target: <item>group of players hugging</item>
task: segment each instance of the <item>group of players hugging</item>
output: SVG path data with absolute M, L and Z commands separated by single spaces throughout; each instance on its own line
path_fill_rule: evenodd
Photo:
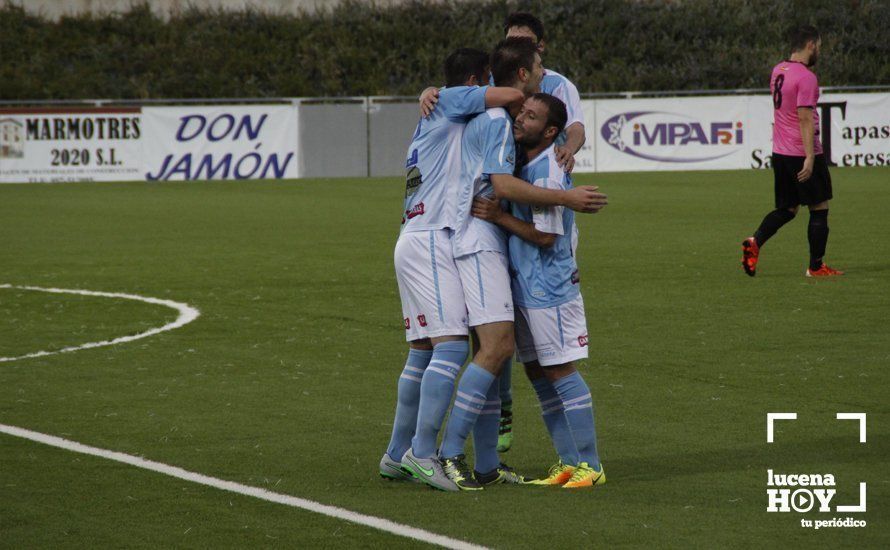
M 490 53 L 463 47 L 450 54 L 444 64 L 445 87 L 427 89 L 421 97 L 421 115 L 407 152 L 407 183 L 401 231 L 393 254 L 408 346 L 408 358 L 398 380 L 398 394 L 391 439 L 378 467 L 382 478 L 421 483 L 446 491 L 474 491 L 502 483 L 587 488 L 605 484 L 606 478 L 597 449 L 593 404 L 590 389 L 575 364 L 588 356 L 588 334 L 576 255 L 578 236 L 574 213 L 596 213 L 607 205 L 606 197 L 593 186 L 572 186 L 574 157 L 586 139 L 577 87 L 562 75 L 541 66 L 545 43 L 544 24 L 530 13 L 513 13 L 504 20 L 505 37 Z M 499 453 L 507 452 L 513 443 L 511 373 L 514 355 L 522 364 L 538 399 L 543 420 L 557 456 L 549 470 L 536 480 L 518 474 L 501 460 Z M 752 240 L 759 247 L 768 232 L 760 231 L 761 238 L 745 240 L 745 267 L 749 270 Z M 471 470 L 466 460 L 465 444 L 472 432 L 475 459 Z M 801 168 L 821 173 L 821 165 L 807 161 Z M 788 212 L 788 196 L 779 207 Z M 473 355 L 465 368 L 472 343 Z

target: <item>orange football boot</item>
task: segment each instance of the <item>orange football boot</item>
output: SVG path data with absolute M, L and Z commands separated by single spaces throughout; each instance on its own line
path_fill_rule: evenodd
M 830 277 L 844 275 L 844 271 L 836 270 L 830 267 L 823 263 L 821 267 L 814 271 L 808 268 L 805 274 L 806 277 Z
M 746 274 L 752 277 L 756 275 L 756 270 L 759 254 L 759 247 L 754 237 L 749 237 L 742 242 L 742 252 L 743 250 L 742 266 Z

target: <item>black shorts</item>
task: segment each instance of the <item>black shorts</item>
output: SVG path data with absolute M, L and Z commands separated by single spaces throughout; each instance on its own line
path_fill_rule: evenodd
M 824 154 L 815 155 L 813 172 L 810 178 L 803 182 L 798 182 L 797 177 L 798 172 L 802 169 L 805 157 L 790 156 L 773 153 L 772 158 L 772 165 L 774 173 L 775 197 L 775 208 L 793 208 L 799 205 L 812 205 L 829 200 L 833 197 L 831 180 L 826 159 Z

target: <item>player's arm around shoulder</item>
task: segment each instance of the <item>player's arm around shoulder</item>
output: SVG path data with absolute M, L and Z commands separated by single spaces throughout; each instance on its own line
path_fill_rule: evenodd
M 485 91 L 485 104 L 486 108 L 499 107 L 508 107 L 514 105 L 521 105 L 524 100 L 524 93 L 517 89 L 510 87 L 504 87 L 488 86 Z
M 513 234 L 534 245 L 543 248 L 551 248 L 558 238 L 556 234 L 543 232 L 537 229 L 534 224 L 523 221 L 502 209 L 499 200 L 485 197 L 477 197 L 472 204 L 472 216 L 491 222 L 499 226 L 509 233 Z
M 426 88 L 421 94 L 419 98 L 421 113 L 423 117 L 429 117 L 437 108 L 445 110 L 445 115 L 451 117 L 470 116 L 480 113 L 486 109 L 497 107 L 507 107 L 517 104 L 521 104 L 524 99 L 524 95 L 521 91 L 514 88 L 487 86 L 461 86 L 441 89 L 433 87 Z

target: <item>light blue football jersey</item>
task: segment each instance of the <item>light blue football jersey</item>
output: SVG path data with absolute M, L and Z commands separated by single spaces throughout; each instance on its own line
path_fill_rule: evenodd
M 513 121 L 505 109 L 499 107 L 489 109 L 478 115 L 467 124 L 461 143 L 462 166 L 457 207 L 457 223 L 453 240 L 454 254 L 455 258 L 482 251 L 496 251 L 506 254 L 507 236 L 499 227 L 489 222 L 472 216 L 471 211 L 473 199 L 477 196 L 493 196 L 494 192 L 490 176 L 494 174 L 513 174 L 515 162 L 515 145 L 512 130 Z
M 560 99 L 565 104 L 567 112 L 567 117 L 566 128 L 577 121 L 584 125 L 583 111 L 581 105 L 580 96 L 575 85 L 564 76 L 556 72 L 549 69 L 545 69 L 543 78 L 540 87 L 541 92 L 552 95 Z M 565 131 L 561 132 L 556 141 L 557 146 L 565 143 L 566 139 Z
M 553 246 L 549 248 L 538 247 L 514 235 L 509 236 L 509 253 L 514 304 L 528 308 L 547 308 L 564 304 L 579 295 L 579 280 L 575 254 L 577 243 L 577 231 L 574 221 L 574 212 L 564 207 L 535 207 L 511 202 L 511 214 L 521 220 L 533 224 L 539 231 L 558 235 Z M 555 157 L 554 146 L 552 145 L 528 162 L 520 173 L 520 178 L 536 186 L 551 189 L 566 190 L 572 188 L 571 177 L 560 168 Z
M 402 223 L 402 232 L 422 231 L 455 228 L 457 209 L 457 192 L 461 169 L 461 139 L 465 128 L 472 116 L 485 111 L 485 94 L 487 87 L 469 86 L 441 88 L 437 106 L 429 118 L 420 118 L 408 150 L 406 165 L 406 190 Z

